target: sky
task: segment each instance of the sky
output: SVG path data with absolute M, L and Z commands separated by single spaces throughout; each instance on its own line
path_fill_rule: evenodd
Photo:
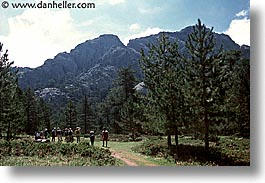
M 17 2 L 34 3 L 38 3 L 42 0 L 14 0 L 9 0 L 9 7 L 5 9 L 0 6 L 0 40 L 4 45 L 4 49 L 8 49 L 10 61 L 14 61 L 14 66 L 27 67 L 35 68 L 43 64 L 45 60 L 52 58 L 61 52 L 68 52 L 77 45 L 87 40 L 96 38 L 103 34 L 116 34 L 125 45 L 132 39 L 146 36 L 163 31 L 179 31 L 187 26 L 196 25 L 198 17 L 207 27 L 213 27 L 215 32 L 228 34 L 234 41 L 240 45 L 250 45 L 250 0 L 149 0 L 68 0 L 67 3 L 94 3 L 96 8 L 78 9 L 32 9 L 28 8 L 24 9 L 18 9 L 12 8 L 11 3 Z M 53 2 L 47 0 L 41 2 Z M 63 1 L 56 0 L 58 3 Z

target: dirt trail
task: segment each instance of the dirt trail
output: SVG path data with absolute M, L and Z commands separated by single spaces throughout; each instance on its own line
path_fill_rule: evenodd
M 122 157 L 122 155 L 120 153 L 112 151 L 112 156 L 123 161 L 126 165 L 131 166 L 140 166 L 134 162 Z
M 159 166 L 155 164 L 147 160 L 146 160 L 144 156 L 133 152 L 128 149 L 115 149 L 111 148 L 110 151 L 111 149 L 112 156 L 123 161 L 126 165 L 131 166 Z

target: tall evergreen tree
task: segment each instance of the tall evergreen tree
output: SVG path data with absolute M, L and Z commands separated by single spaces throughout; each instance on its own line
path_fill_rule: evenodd
M 65 120 L 67 127 L 74 129 L 78 124 L 77 123 L 77 112 L 76 107 L 72 101 L 69 101 L 66 107 L 65 108 Z
M 94 127 L 95 129 L 94 121 L 95 123 L 94 117 L 95 119 L 94 111 L 93 113 L 92 107 L 88 100 L 88 97 L 85 95 L 82 101 L 81 106 L 81 115 L 80 113 L 81 119 L 81 123 L 84 130 L 84 133 L 88 133 L 91 128 Z
M 96 120 L 97 128 L 101 129 L 100 130 L 104 128 L 102 127 L 110 128 L 110 126 L 114 126 L 112 128 L 112 130 L 114 133 L 119 133 L 119 131 L 116 131 L 115 125 L 115 121 L 117 120 L 118 115 L 116 115 L 116 106 L 110 104 L 111 99 L 109 97 L 110 93 L 105 100 L 105 101 L 102 102 L 97 104 L 96 109 Z
M 118 87 L 115 87 L 111 89 L 106 98 L 104 102 L 103 102 L 98 105 L 100 110 L 98 111 L 99 113 L 98 114 L 100 121 L 99 123 L 101 127 L 105 126 L 106 127 L 111 127 L 113 133 L 122 133 L 124 132 L 122 127 L 121 118 L 121 113 L 120 113 L 122 106 L 124 102 L 124 99 L 121 93 L 122 90 Z
M 235 62 L 234 63 L 233 71 L 233 75 L 231 76 L 229 81 L 230 85 L 228 92 L 229 97 L 227 101 L 227 104 L 229 108 L 229 122 L 225 125 L 228 127 L 227 131 L 230 132 L 229 135 L 233 134 L 234 135 L 238 135 L 242 137 L 249 138 L 250 136 L 250 66 L 249 59 L 242 59 L 238 57 L 237 57 Z
M 43 129 L 47 128 L 49 132 L 50 130 L 51 132 L 51 110 L 47 103 L 41 98 L 40 97 L 38 104 L 38 125 L 39 129 Z
M 136 115 L 134 115 L 136 111 L 135 104 L 137 97 L 135 94 L 135 86 L 137 82 L 134 75 L 134 71 L 129 67 L 119 69 L 117 78 L 114 82 L 114 86 L 109 93 L 104 102 L 100 106 L 100 114 L 98 113 L 101 118 L 101 123 L 106 125 L 111 126 L 114 133 L 131 133 L 134 140 L 135 136 L 136 129 L 134 124 L 136 123 L 135 119 Z
M 38 123 L 37 104 L 37 100 L 32 90 L 30 88 L 26 90 L 24 95 L 24 106 L 26 118 L 25 131 L 28 134 L 33 135 L 38 129 Z
M 121 90 L 121 96 L 123 101 L 126 101 L 130 99 L 128 98 L 132 98 L 135 92 L 135 90 L 134 88 L 137 83 L 134 74 L 135 72 L 129 67 L 125 67 L 127 68 L 123 68 L 118 71 L 118 76 L 116 80 L 117 87 Z
M 223 92 L 225 92 L 223 87 L 227 81 L 227 77 L 228 75 L 227 71 L 228 65 L 224 58 L 223 51 L 222 47 L 217 50 L 216 45 L 215 38 L 213 33 L 213 29 L 208 29 L 199 19 L 197 24 L 193 27 L 193 31 L 188 37 L 186 43 L 186 47 L 188 50 L 190 55 L 188 59 L 189 67 L 188 73 L 189 79 L 189 93 L 188 93 L 190 104 L 199 124 L 203 123 L 204 136 L 206 157 L 207 157 L 209 150 L 209 129 L 212 124 L 218 121 L 218 117 L 219 111 L 224 110 L 219 107 L 225 107 L 220 103 L 223 103 L 222 98 L 225 97 L 220 94 Z
M 10 140 L 12 132 L 16 133 L 23 120 L 23 112 L 20 107 L 21 107 L 21 99 L 19 95 L 19 91 L 20 91 L 18 87 L 16 73 L 11 70 L 11 66 L 14 62 L 9 62 L 8 55 L 8 51 L 3 52 L 3 45 L 4 44 L 0 43 L 0 104 L 1 102 L 0 109 L 0 132 L 5 131 L 7 135 L 7 139 Z
M 132 140 L 135 141 L 136 139 L 136 133 L 138 130 L 138 126 L 137 119 L 139 116 L 139 111 L 137 102 L 135 98 L 137 97 L 129 97 L 123 104 L 120 111 L 121 118 L 121 122 L 122 122 L 121 126 L 124 131 L 129 131 L 131 134 Z
M 136 93 L 135 94 L 136 79 L 134 75 L 134 71 L 129 67 L 125 68 L 122 68 L 118 73 L 118 77 L 116 80 L 117 86 L 120 91 L 121 103 L 122 101 L 120 113 L 121 117 L 121 122 L 122 122 L 121 126 L 125 131 L 129 131 L 132 135 L 132 139 L 135 140 L 136 138 L 135 134 L 137 130 L 136 128 L 136 124 L 137 110 L 136 104 L 137 100 Z
M 150 104 L 154 103 L 153 104 L 157 106 L 159 110 L 165 117 L 166 122 L 165 125 L 168 137 L 168 145 L 171 146 L 171 133 L 175 133 L 175 138 L 177 150 L 178 152 L 178 128 L 184 123 L 185 111 L 185 106 L 183 88 L 184 82 L 185 82 L 183 73 L 184 63 L 182 57 L 179 53 L 177 40 L 173 43 L 170 42 L 164 33 L 158 40 L 158 44 L 149 45 L 149 51 L 147 55 L 142 50 L 142 56 L 140 60 L 140 65 L 143 70 L 144 74 L 144 82 L 148 90 Z

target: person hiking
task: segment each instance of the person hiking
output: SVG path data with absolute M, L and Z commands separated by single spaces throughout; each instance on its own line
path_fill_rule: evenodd
M 73 140 L 73 130 L 70 128 L 69 127 L 68 133 L 69 137 L 69 141 L 72 142 L 73 142 L 74 138 Z
M 64 133 L 65 138 L 65 142 L 69 142 L 69 135 L 68 128 L 65 128 Z
M 104 142 L 106 142 L 106 146 L 107 148 L 108 134 L 109 132 L 105 129 L 107 128 L 103 128 L 102 134 L 103 146 L 104 148 Z
M 80 127 L 77 127 L 75 131 L 75 135 L 77 139 L 77 143 L 81 142 L 80 141 L 81 129 Z
M 52 130 L 52 142 L 55 142 L 56 133 L 56 129 L 55 126 Z
M 38 141 L 36 140 L 41 139 L 40 133 L 38 132 L 36 132 L 35 135 L 35 140 Z
M 61 142 L 62 140 L 62 131 L 58 126 L 56 133 L 58 138 L 58 142 Z
M 43 131 L 40 131 L 40 139 L 43 139 L 44 138 L 44 134 Z
M 90 131 L 90 138 L 91 144 L 93 147 L 94 143 L 95 137 L 94 131 Z
M 48 129 L 46 128 L 45 127 L 44 134 L 45 139 L 48 139 L 49 135 Z

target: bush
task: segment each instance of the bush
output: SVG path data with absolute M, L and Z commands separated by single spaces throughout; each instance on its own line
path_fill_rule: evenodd
M 77 144 L 51 143 L 37 143 L 29 141 L 23 141 L 19 140 L 15 141 L 10 141 L 0 140 L 0 157 L 4 157 L 9 156 L 16 157 L 31 156 L 29 157 L 37 156 L 38 158 L 42 158 L 50 156 L 64 156 L 70 158 L 78 156 L 86 158 L 90 161 L 90 165 L 102 166 L 115 165 L 117 164 L 116 159 L 111 156 L 111 152 L 107 149 L 103 149 L 98 147 L 90 146 L 88 142 L 82 142 Z
M 125 142 L 129 142 L 130 140 L 131 142 L 130 137 L 129 135 L 119 134 L 112 134 L 109 138 L 110 141 Z
M 151 156 L 162 157 L 171 161 L 176 159 L 177 161 L 182 162 L 182 165 L 204 165 L 202 166 L 208 165 L 213 166 L 217 165 L 222 166 L 250 166 L 249 140 L 229 137 L 223 137 L 215 140 L 220 141 L 220 145 L 216 146 L 211 146 L 208 158 L 206 160 L 204 145 L 199 144 L 196 140 L 192 140 L 187 138 L 180 138 L 180 142 L 181 141 L 185 142 L 185 144 L 179 143 L 179 150 L 177 155 L 176 153 L 176 146 L 172 145 L 173 146 L 168 147 L 166 139 L 161 140 L 153 138 L 146 141 L 142 144 L 131 149 L 136 152 Z
M 128 142 L 137 141 L 135 142 L 142 141 L 143 139 L 140 135 L 139 133 L 135 133 L 137 134 L 134 136 L 136 136 L 135 140 L 133 140 L 132 134 L 124 135 L 126 134 L 111 134 L 110 138 L 109 136 L 109 141 L 124 142 Z
M 136 152 L 141 153 L 148 156 L 153 156 L 162 157 L 167 159 L 171 161 L 172 159 L 171 152 L 164 140 L 159 140 L 151 139 L 153 140 L 148 140 L 143 143 L 142 145 L 138 146 L 132 148 L 132 150 Z

